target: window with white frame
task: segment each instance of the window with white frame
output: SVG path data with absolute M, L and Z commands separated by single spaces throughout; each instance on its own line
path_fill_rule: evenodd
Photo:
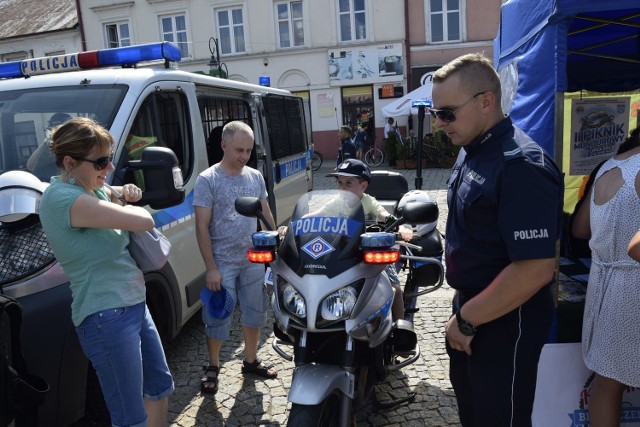
M 182 58 L 186 58 L 190 56 L 189 51 L 187 31 L 186 16 L 181 14 L 177 15 L 165 16 L 160 17 L 160 25 L 162 40 L 175 43 L 180 49 Z
M 229 9 L 221 9 L 216 11 L 218 29 L 220 54 L 229 54 L 245 52 L 245 36 L 243 16 L 243 12 L 242 8 L 233 8 Z
M 2 62 L 8 62 L 19 61 L 34 57 L 33 56 L 33 52 L 31 51 L 18 51 L 14 52 L 7 53 L 0 55 L 0 58 Z
M 304 46 L 304 34 L 303 11 L 302 1 L 290 1 L 288 2 L 280 2 L 276 3 L 276 19 L 278 31 L 278 42 L 280 48 L 287 48 L 300 46 Z
M 338 0 L 338 16 L 340 39 L 341 42 L 345 42 L 363 40 L 367 39 L 365 0 Z
M 114 48 L 127 46 L 131 46 L 131 39 L 128 22 L 120 22 L 116 23 L 112 23 L 104 25 L 105 31 L 106 48 Z
M 427 20 L 428 27 L 430 32 L 430 40 L 432 43 L 453 42 L 462 41 L 461 26 L 461 0 L 429 0 L 429 10 Z

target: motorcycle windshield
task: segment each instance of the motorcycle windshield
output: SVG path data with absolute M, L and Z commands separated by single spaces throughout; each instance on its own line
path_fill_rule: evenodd
M 321 274 L 332 278 L 362 261 L 362 254 L 359 244 L 360 236 L 364 233 L 365 217 L 360 199 L 351 192 L 338 190 L 326 190 L 324 191 L 312 191 L 302 196 L 297 203 L 283 243 L 278 250 L 278 256 L 294 271 L 300 276 L 307 274 Z

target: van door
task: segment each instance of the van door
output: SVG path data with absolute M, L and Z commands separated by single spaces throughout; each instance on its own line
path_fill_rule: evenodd
M 265 153 L 267 160 L 266 164 L 271 167 L 270 173 L 273 177 L 272 188 L 268 188 L 277 202 L 273 213 L 277 224 L 281 225 L 287 222 L 299 197 L 307 192 L 311 185 L 312 175 L 307 169 L 308 152 L 309 148 L 306 121 L 302 99 L 298 97 L 270 94 L 262 96 L 262 102 L 265 112 L 262 125 L 266 130 Z
M 151 313 L 163 338 L 172 338 L 200 306 L 198 296 L 202 285 L 200 280 L 204 266 L 195 237 L 194 209 L 192 203 L 194 182 L 199 172 L 198 155 L 205 152 L 201 134 L 192 130 L 199 125 L 195 98 L 190 82 L 156 82 L 145 88 L 129 111 L 127 119 L 119 129 L 112 129 L 112 133 L 120 136 L 117 162 L 113 180 L 115 185 L 132 182 L 144 189 L 145 185 L 142 173 L 124 168 L 128 160 L 138 160 L 146 147 L 157 146 L 169 148 L 175 153 L 184 179 L 184 187 L 187 194 L 184 201 L 178 205 L 152 212 L 156 227 L 160 228 L 173 245 L 168 264 L 157 274 L 147 275 L 147 299 Z M 202 144 L 202 151 L 195 151 Z

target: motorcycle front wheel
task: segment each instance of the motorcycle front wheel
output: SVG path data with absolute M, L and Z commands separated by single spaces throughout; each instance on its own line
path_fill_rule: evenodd
M 316 405 L 303 405 L 293 403 L 291 409 L 288 419 L 287 427 L 320 427 L 337 426 L 339 423 L 340 401 L 340 393 L 334 391 L 322 402 Z

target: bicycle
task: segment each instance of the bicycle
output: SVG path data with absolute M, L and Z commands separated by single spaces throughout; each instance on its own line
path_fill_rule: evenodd
M 423 151 L 425 158 L 434 163 L 439 163 L 446 160 L 456 159 L 457 155 L 456 151 L 451 147 L 447 146 L 439 147 L 435 145 L 424 143 L 423 146 Z
M 323 158 L 322 154 L 314 150 L 312 154 L 311 163 L 312 172 L 313 171 L 317 171 L 321 166 L 323 162 Z
M 369 165 L 370 167 L 374 167 L 378 166 L 382 163 L 384 159 L 384 155 L 381 149 L 379 149 L 375 144 L 365 153 L 364 158 L 365 163 Z

